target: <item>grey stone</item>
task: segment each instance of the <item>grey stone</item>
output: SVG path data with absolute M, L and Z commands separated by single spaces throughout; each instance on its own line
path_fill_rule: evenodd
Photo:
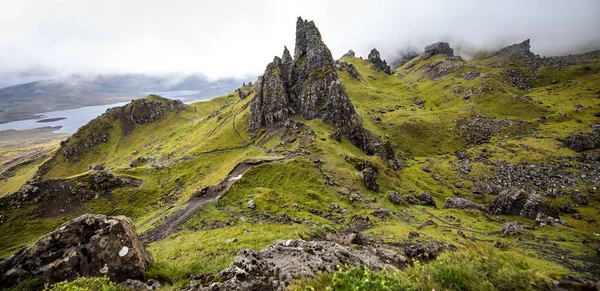
M 389 75 L 391 75 L 391 69 L 389 65 L 388 65 L 386 61 L 381 59 L 380 54 L 377 49 L 373 48 L 369 54 L 368 57 L 368 61 L 372 63 L 372 68 L 378 72 L 383 72 Z
M 438 42 L 425 46 L 424 51 L 421 56 L 422 60 L 426 60 L 435 55 L 440 54 L 444 54 L 448 56 L 454 56 L 454 51 L 449 45 L 447 42 Z
M 133 223 L 129 218 L 122 216 L 117 216 L 110 219 L 103 215 L 95 214 L 86 214 L 67 222 L 56 230 L 44 236 L 33 244 L 19 251 L 5 261 L 0 262 L 0 287 L 13 285 L 27 275 L 43 277 L 45 283 L 51 284 L 57 282 L 68 280 L 72 280 L 81 276 L 92 277 L 108 276 L 112 280 L 116 282 L 122 282 L 128 279 L 142 278 L 153 259 L 151 255 L 139 239 Z

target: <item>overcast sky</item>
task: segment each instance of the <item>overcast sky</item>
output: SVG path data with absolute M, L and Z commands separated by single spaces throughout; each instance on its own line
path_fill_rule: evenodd
M 600 0 L 592 0 L 453 1 L 445 0 L 407 1 L 392 0 L 342 1 L 221 0 L 217 1 L 183 0 L 158 1 L 146 0 L 56 0 L 0 0 L 0 76 L 8 76 L 33 70 L 35 74 L 98 73 L 130 73 L 201 72 L 212 78 L 251 76 L 261 74 L 274 55 L 280 55 L 285 44 L 293 52 L 295 25 L 298 16 L 315 21 L 329 47 L 336 58 L 351 48 L 364 57 L 372 47 L 377 47 L 388 62 L 395 53 L 408 47 L 422 48 L 426 44 L 437 41 L 448 41 L 454 48 L 493 49 L 530 38 L 533 51 L 541 55 L 570 53 L 600 48 Z

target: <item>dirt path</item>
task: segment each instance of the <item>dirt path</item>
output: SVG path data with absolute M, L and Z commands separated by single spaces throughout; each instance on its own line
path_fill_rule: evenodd
M 178 211 L 165 218 L 161 224 L 143 233 L 140 237 L 144 243 L 148 243 L 162 240 L 172 234 L 181 230 L 180 226 L 192 217 L 201 206 L 218 198 L 227 192 L 235 181 L 241 179 L 242 175 L 252 168 L 275 162 L 279 162 L 297 157 L 299 155 L 290 155 L 282 158 L 265 160 L 246 160 L 239 163 L 228 175 L 226 179 L 215 185 L 206 187 L 199 192 L 196 197 L 191 199 L 187 204 L 186 208 Z M 142 224 L 147 224 L 152 218 Z

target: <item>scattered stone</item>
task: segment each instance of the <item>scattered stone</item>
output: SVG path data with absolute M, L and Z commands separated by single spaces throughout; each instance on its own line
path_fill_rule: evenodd
M 246 204 L 248 204 L 248 208 L 253 209 L 255 209 L 256 205 L 255 200 L 251 200 Z
M 226 243 L 232 243 L 237 242 L 237 238 L 231 238 L 224 241 Z
M 408 237 L 409 239 L 416 238 L 420 237 L 420 234 L 418 232 L 412 231 L 410 231 Z
M 454 51 L 449 45 L 447 42 L 438 42 L 425 46 L 424 51 L 421 56 L 421 60 L 426 60 L 435 55 L 440 54 L 444 54 L 448 56 L 454 56 Z
M 162 285 L 157 280 L 151 279 L 144 283 L 144 282 L 138 280 L 128 279 L 127 280 L 119 284 L 118 286 L 123 287 L 129 290 L 138 291 L 145 291 L 158 290 L 162 288 Z
M 104 166 L 101 164 L 93 164 L 88 168 L 91 170 L 99 171 L 104 170 Z
M 513 221 L 509 221 L 504 223 L 503 228 L 501 232 L 501 236 L 511 236 L 520 235 L 524 233 L 525 231 L 523 227 L 517 222 Z
M 368 57 L 369 62 L 373 64 L 372 68 L 378 72 L 383 72 L 389 75 L 391 75 L 391 69 L 390 67 L 384 59 L 383 61 L 380 57 L 380 53 L 376 50 L 378 49 L 373 48 L 369 54 Z
M 422 194 L 418 195 L 418 199 L 419 199 L 421 205 L 432 206 L 436 207 L 436 204 L 434 199 L 430 192 L 423 192 Z
M 360 233 L 356 233 L 352 232 L 354 233 L 345 234 L 341 234 L 329 233 L 326 235 L 326 239 L 333 242 L 337 243 L 341 245 L 349 245 L 353 244 L 362 245 L 366 244 L 367 240 L 367 239 L 363 237 Z
M 582 215 L 580 213 L 576 213 L 572 215 L 572 217 L 579 220 L 583 219 Z
M 409 245 L 404 247 L 404 255 L 410 259 L 417 260 L 422 262 L 426 262 L 434 259 L 438 256 L 445 251 L 454 251 L 458 249 L 455 246 L 446 242 L 433 241 L 428 244 L 417 244 Z
M 479 72 L 474 72 L 470 71 L 465 73 L 461 76 L 463 79 L 469 80 L 473 80 L 479 77 L 482 74 Z
M 44 236 L 32 245 L 21 250 L 6 260 L 0 263 L 0 286 L 11 286 L 30 276 L 38 276 L 43 278 L 45 283 L 50 284 L 62 281 L 75 279 L 82 276 L 91 277 L 107 276 L 115 282 L 122 282 L 128 279 L 143 278 L 145 272 L 153 260 L 151 255 L 139 239 L 133 223 L 129 218 L 122 216 L 117 216 L 110 219 L 103 215 L 95 214 L 86 214 L 67 222 L 56 230 Z
M 502 249 L 506 249 L 508 247 L 505 244 L 499 241 L 497 241 L 494 243 L 494 247 Z
M 370 190 L 376 191 L 380 188 L 377 182 L 377 172 L 376 168 L 368 166 L 367 165 L 360 173 L 361 177 L 366 188 Z
M 483 212 L 487 211 L 486 207 L 482 205 L 465 198 L 455 198 L 447 197 L 444 201 L 444 208 L 468 209 L 475 209 L 479 210 Z
M 391 191 L 388 196 L 389 200 L 393 203 L 397 205 L 399 205 L 403 203 L 402 195 L 399 193 L 395 191 Z

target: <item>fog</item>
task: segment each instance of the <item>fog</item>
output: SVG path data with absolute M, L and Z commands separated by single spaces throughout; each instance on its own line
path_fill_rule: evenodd
M 245 0 L 191 1 L 180 0 L 164 1 L 139 0 L 121 1 L 112 0 L 96 1 L 70 0 L 0 0 L 0 77 L 13 83 L 28 77 L 42 75 L 46 77 L 75 73 L 201 73 L 212 79 L 227 77 L 241 78 L 261 74 L 274 55 L 281 55 L 284 44 L 293 49 L 296 18 L 300 16 L 315 21 L 334 56 L 339 57 L 351 48 L 365 58 L 372 47 L 376 47 L 389 62 L 399 52 L 414 49 L 421 50 L 427 44 L 438 41 L 447 41 L 460 54 L 466 57 L 475 51 L 492 50 L 530 38 L 533 52 L 542 55 L 557 55 L 581 52 L 600 48 L 600 0 L 564 1 L 560 0 L 496 1 L 463 0 L 395 1 L 374 0 L 366 1 L 329 1 L 315 0 L 287 1 L 275 0 L 249 1 Z

